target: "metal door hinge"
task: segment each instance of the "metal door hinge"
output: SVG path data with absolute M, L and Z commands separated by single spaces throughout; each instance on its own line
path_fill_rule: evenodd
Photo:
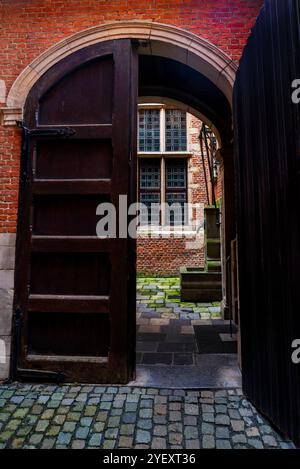
M 53 136 L 60 137 L 69 137 L 73 136 L 76 132 L 73 128 L 69 127 L 47 128 L 43 128 L 31 129 L 27 128 L 22 122 L 18 121 L 17 123 L 18 127 L 21 127 L 27 134 L 28 135 L 34 137 L 49 137 Z

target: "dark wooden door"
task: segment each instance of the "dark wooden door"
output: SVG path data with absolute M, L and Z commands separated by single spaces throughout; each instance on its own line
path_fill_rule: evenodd
M 300 13 L 299 2 L 292 0 L 266 0 L 243 55 L 236 80 L 234 95 L 236 158 L 239 203 L 238 214 L 239 278 L 243 384 L 245 393 L 260 411 L 268 417 L 283 433 L 300 445 L 300 365 L 292 362 L 292 342 L 300 337 L 299 289 L 300 237 L 299 185 L 300 165 L 300 105 L 292 101 L 293 81 L 300 78 Z
M 28 97 L 25 110 L 21 185 L 16 270 L 14 351 L 13 372 L 16 378 L 56 379 L 60 380 L 101 383 L 126 383 L 134 374 L 135 322 L 135 241 L 118 237 L 96 237 L 96 225 L 101 217 L 96 215 L 97 206 L 103 202 L 112 202 L 116 208 L 117 220 L 119 213 L 119 195 L 128 195 L 130 204 L 135 197 L 137 66 L 137 54 L 129 40 L 119 40 L 91 46 L 69 56 L 53 67 L 36 83 Z

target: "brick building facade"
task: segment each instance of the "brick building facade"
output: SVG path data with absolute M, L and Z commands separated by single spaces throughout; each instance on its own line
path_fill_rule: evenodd
M 95 25 L 116 21 L 136 19 L 170 24 L 191 32 L 215 44 L 237 63 L 255 20 L 263 3 L 261 0 L 216 1 L 192 0 L 188 1 L 176 0 L 167 1 L 157 0 L 143 2 L 136 0 L 70 0 L 67 6 L 62 0 L 14 0 L 2 0 L 0 7 L 1 22 L 0 45 L 1 80 L 0 85 L 0 103 L 4 108 L 6 96 L 13 83 L 25 67 L 49 47 L 75 33 Z M 19 180 L 19 173 L 21 134 L 18 128 L 0 127 L 1 158 L 0 229 L 2 233 L 15 233 L 16 229 Z
M 15 248 L 18 212 L 21 150 L 21 131 L 16 125 L 16 120 L 21 120 L 24 101 L 32 85 L 53 65 L 63 49 L 66 56 L 71 49 L 72 37 L 77 34 L 78 44 L 84 30 L 106 24 L 117 26 L 118 22 L 131 21 L 148 22 L 142 37 L 150 37 L 153 24 L 162 24 L 171 27 L 170 31 L 161 33 L 169 35 L 170 44 L 174 43 L 172 27 L 180 28 L 177 33 L 183 47 L 187 50 L 195 43 L 194 37 L 200 41 L 196 46 L 207 52 L 206 63 L 210 64 L 206 71 L 209 78 L 222 86 L 222 75 L 229 77 L 226 95 L 230 101 L 234 74 L 251 29 L 262 5 L 262 0 L 149 0 L 145 2 L 138 0 L 73 0 L 66 2 L 59 0 L 2 0 L 0 4 L 0 116 L 1 120 L 0 131 L 0 295 L 1 314 L 0 319 L 0 340 L 5 343 L 4 357 L 0 353 L 0 378 L 7 376 L 9 367 L 11 325 L 14 282 Z M 171 240 L 172 244 L 169 248 L 155 245 L 155 251 L 164 255 L 172 273 L 178 268 L 176 256 L 171 260 L 174 251 L 182 253 L 183 247 L 180 240 Z M 153 252 L 150 246 L 148 259 L 141 243 L 139 247 L 140 258 L 152 268 Z M 200 249 L 189 262 L 198 264 L 204 260 Z M 127 37 L 124 29 L 116 35 L 111 34 L 106 38 Z M 209 74 L 212 69 L 220 71 L 213 76 Z M 32 65 L 40 56 L 44 56 L 41 61 Z M 201 190 L 198 181 L 194 183 L 199 187 L 192 190 Z M 208 59 L 210 54 L 214 56 L 213 60 Z
M 140 229 L 137 245 L 137 273 L 143 275 L 178 275 L 180 267 L 203 267 L 205 262 L 204 255 L 204 207 L 208 204 L 208 200 L 202 159 L 200 150 L 199 135 L 203 123 L 196 117 L 191 114 L 187 113 L 187 152 L 185 157 L 187 165 L 187 199 L 188 203 L 195 206 L 190 215 L 191 218 L 186 227 L 188 232 L 186 236 L 176 235 L 176 232 L 170 236 L 162 235 L 158 229 L 150 229 L 150 234 L 144 234 Z M 211 188 L 210 181 L 210 177 L 205 149 L 203 149 L 205 159 L 204 162 L 206 169 L 206 177 L 209 193 Z M 215 185 L 220 178 L 220 175 L 215 180 Z M 169 233 L 168 228 L 165 233 Z

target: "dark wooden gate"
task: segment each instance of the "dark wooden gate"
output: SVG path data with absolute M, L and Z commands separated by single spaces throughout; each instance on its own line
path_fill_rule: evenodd
M 51 68 L 34 86 L 27 100 L 25 109 L 21 188 L 17 250 L 13 373 L 16 378 L 28 378 L 103 383 L 125 383 L 132 377 L 134 370 L 135 292 L 134 241 L 123 238 L 109 239 L 96 237 L 96 225 L 100 218 L 95 212 L 100 202 L 113 202 L 118 219 L 119 194 L 129 195 L 129 203 L 135 199 L 135 179 L 137 72 L 137 55 L 129 39 L 95 45 L 72 54 Z
M 300 130 L 299 105 L 292 103 L 292 81 L 300 78 L 300 6 L 297 0 L 267 0 L 251 35 L 240 65 L 234 92 L 234 102 L 237 176 L 238 180 L 239 220 L 238 231 L 243 385 L 245 393 L 260 410 L 284 433 L 300 445 L 300 366 L 292 363 L 292 341 L 300 338 L 299 290 L 300 239 Z

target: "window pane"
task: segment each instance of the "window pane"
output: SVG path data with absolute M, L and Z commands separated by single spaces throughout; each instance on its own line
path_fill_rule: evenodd
M 140 203 L 144 204 L 147 208 L 147 210 L 141 210 L 140 219 L 140 225 L 160 225 L 160 194 L 158 193 L 140 192 Z
M 171 226 L 178 225 L 183 225 L 187 224 L 188 218 L 187 209 L 185 205 L 187 201 L 185 192 L 179 193 L 174 193 L 170 192 L 166 194 L 166 201 L 169 207 L 166 214 L 166 224 Z
M 139 110 L 139 143 L 138 147 L 140 152 L 160 152 L 160 109 L 146 109 L 144 110 Z
M 186 188 L 186 161 L 181 159 L 179 160 L 175 160 L 166 160 L 166 183 L 167 189 L 178 188 Z
M 160 159 L 154 159 L 150 160 L 148 159 L 146 160 L 140 159 L 140 189 L 160 189 Z
M 168 109 L 166 112 L 166 128 L 165 132 L 166 144 L 166 151 L 187 151 L 186 123 L 186 113 L 182 111 L 178 110 L 172 110 Z

